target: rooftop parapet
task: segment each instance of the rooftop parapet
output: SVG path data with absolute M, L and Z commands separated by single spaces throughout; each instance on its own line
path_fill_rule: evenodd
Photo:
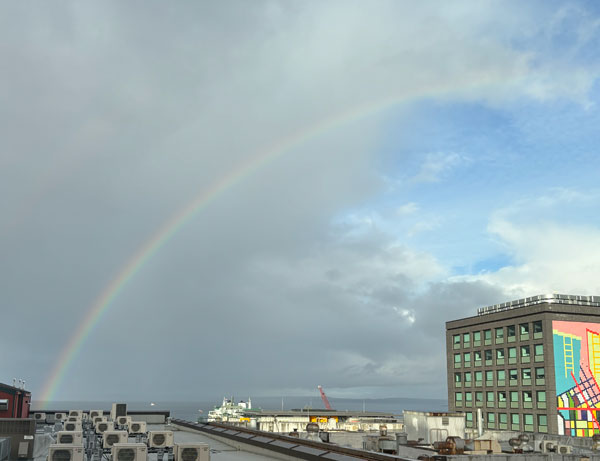
M 566 294 L 544 294 L 531 297 L 524 298 L 499 304 L 478 308 L 477 313 L 479 316 L 520 308 L 546 303 L 551 304 L 566 304 L 586 306 L 600 307 L 600 296 L 564 295 Z

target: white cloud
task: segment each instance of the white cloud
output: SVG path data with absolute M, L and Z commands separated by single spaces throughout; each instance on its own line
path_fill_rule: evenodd
M 440 152 L 436 153 L 428 154 L 421 166 L 419 171 L 411 180 L 411 182 L 419 183 L 420 182 L 438 182 L 460 165 L 468 163 L 469 159 L 462 155 L 455 153 L 444 153 Z
M 520 297 L 546 293 L 560 293 L 590 295 L 600 294 L 600 281 L 597 276 L 600 271 L 600 228 L 596 219 L 592 221 L 585 219 L 586 214 L 580 212 L 583 206 L 587 213 L 594 213 L 598 196 L 596 192 L 584 193 L 580 191 L 564 189 L 554 189 L 545 195 L 520 201 L 511 206 L 498 211 L 492 216 L 488 229 L 490 233 L 496 237 L 516 263 L 496 271 L 465 278 L 471 280 L 481 280 L 494 285 L 515 297 Z

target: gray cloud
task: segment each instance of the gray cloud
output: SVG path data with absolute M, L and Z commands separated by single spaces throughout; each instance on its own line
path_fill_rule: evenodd
M 425 385 L 435 396 L 443 396 L 443 320 L 470 313 L 474 307 L 503 299 L 499 291 L 482 282 L 442 283 L 444 271 L 430 254 L 415 252 L 376 230 L 354 239 L 331 224 L 334 218 L 384 189 L 374 154 L 381 132 L 381 112 L 354 119 L 366 107 L 429 96 L 503 101 L 509 87 L 512 98 L 533 93 L 525 76 L 546 71 L 529 66 L 530 52 L 511 48 L 494 24 L 536 23 L 536 14 L 516 15 L 505 6 L 500 13 L 478 6 L 410 5 L 381 2 L 366 10 L 361 2 L 264 2 L 201 3 L 115 2 L 37 5 L 35 10 L 22 3 L 4 4 L 0 16 L 1 105 L 0 212 L 3 217 L 0 245 L 3 325 L 23 325 L 2 332 L 0 354 L 6 379 L 23 375 L 38 396 L 62 349 L 94 301 L 138 249 L 170 218 L 236 167 L 298 135 L 316 133 L 236 183 L 195 216 L 134 276 L 97 324 L 72 363 L 57 394 L 58 399 L 168 397 L 174 378 L 183 398 L 310 389 L 319 383 L 341 390 L 368 388 L 373 395 L 416 395 Z M 553 68 L 555 83 L 575 92 L 568 70 Z M 578 69 L 577 88 L 587 89 L 586 69 Z M 346 121 L 322 130 L 335 116 Z

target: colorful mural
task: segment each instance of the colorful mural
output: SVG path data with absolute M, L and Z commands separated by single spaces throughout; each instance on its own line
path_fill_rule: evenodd
M 559 434 L 583 437 L 591 436 L 595 433 L 600 433 L 600 388 L 598 384 L 600 380 L 600 323 L 553 321 L 553 339 Z

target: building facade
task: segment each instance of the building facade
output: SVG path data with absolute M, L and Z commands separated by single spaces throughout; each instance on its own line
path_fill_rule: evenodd
M 29 416 L 31 397 L 31 393 L 23 389 L 5 384 L 0 383 L 0 418 L 28 418 Z
M 478 410 L 481 410 L 483 429 L 523 431 L 587 437 L 600 432 L 600 302 L 600 297 L 552 294 L 532 297 L 478 309 L 477 316 L 446 322 L 447 371 L 449 411 L 460 411 L 466 413 L 466 428 L 478 427 Z

